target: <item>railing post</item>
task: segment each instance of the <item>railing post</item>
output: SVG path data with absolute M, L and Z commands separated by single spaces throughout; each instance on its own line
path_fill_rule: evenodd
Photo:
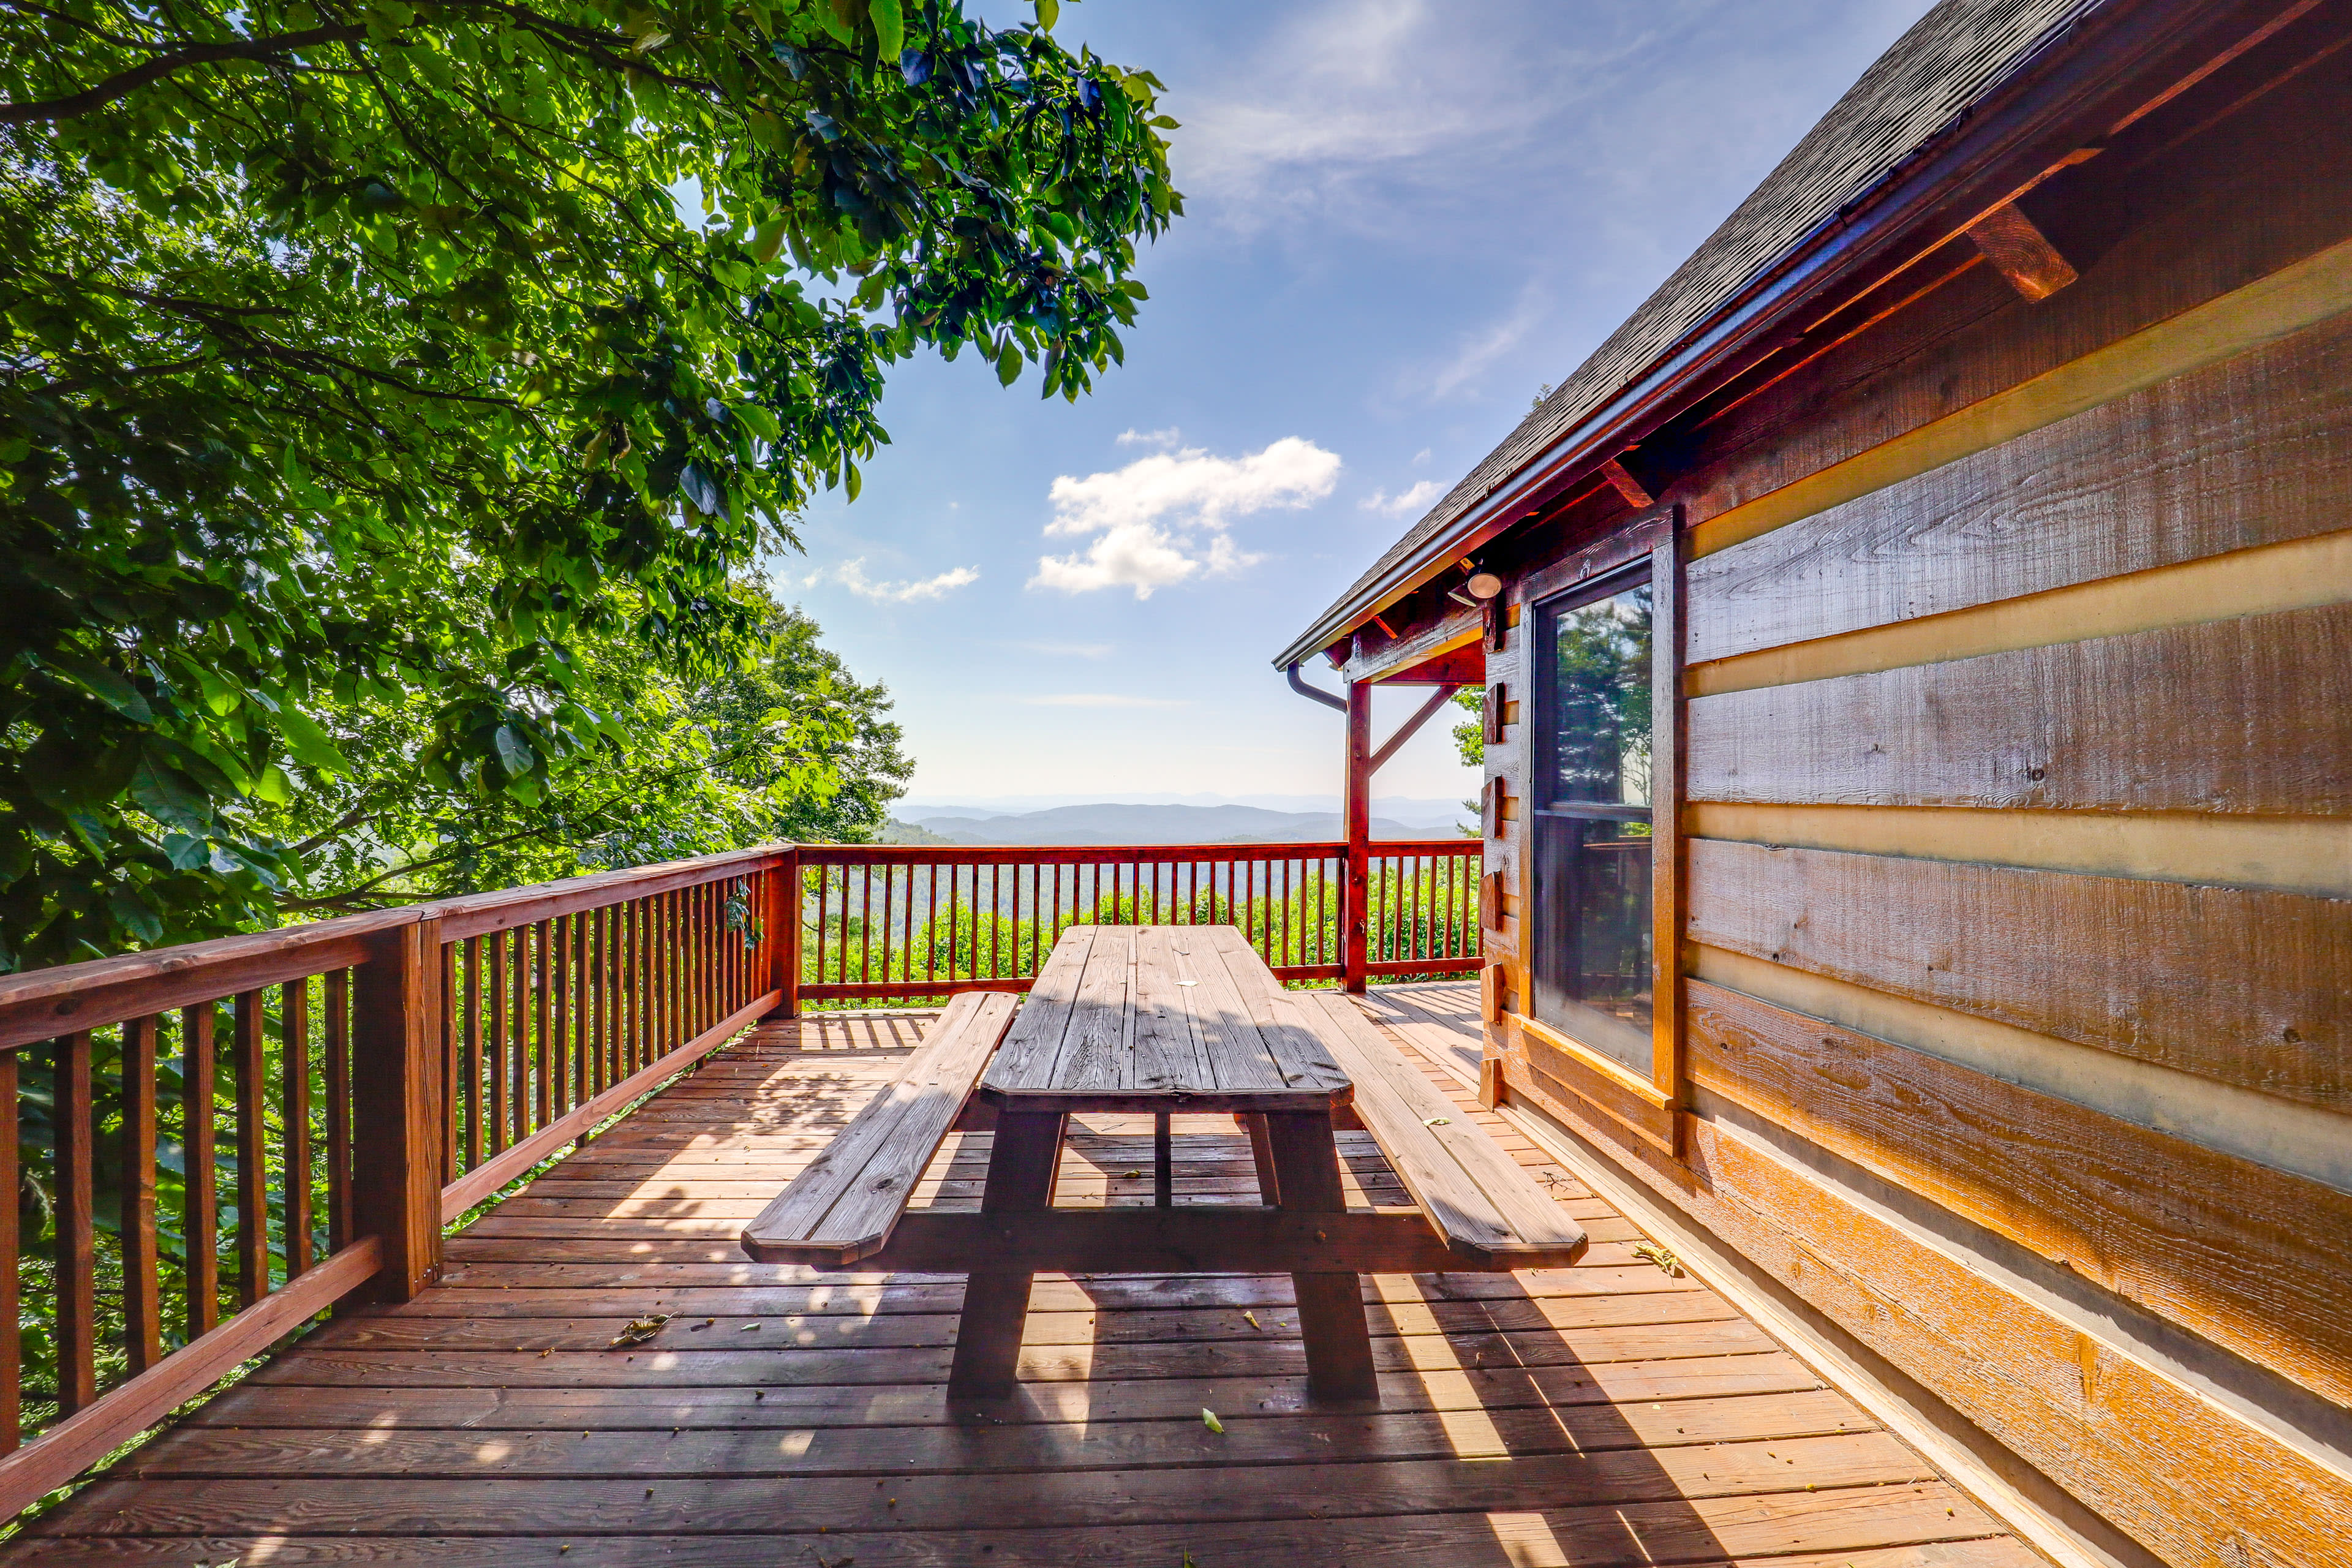
M 1349 993 L 1362 994 L 1367 984 L 1368 897 L 1368 851 L 1370 815 L 1370 789 L 1372 773 L 1371 720 L 1372 682 L 1350 680 L 1346 687 L 1346 767 L 1343 803 L 1343 830 L 1346 842 L 1345 877 L 1342 908 L 1344 987 Z
M 783 853 L 779 864 L 772 869 L 768 914 L 765 918 L 770 940 L 770 970 L 768 989 L 782 992 L 782 1000 L 771 1016 L 788 1019 L 798 1016 L 798 993 L 801 976 L 801 904 L 803 894 L 801 858 L 796 846 Z
M 436 915 L 387 931 L 374 940 L 373 955 L 355 973 L 352 1196 L 354 1237 L 375 1236 L 382 1245 L 382 1265 L 368 1292 L 376 1302 L 395 1303 L 410 1300 L 437 1277 L 440 1266 L 439 1010 L 440 922 Z

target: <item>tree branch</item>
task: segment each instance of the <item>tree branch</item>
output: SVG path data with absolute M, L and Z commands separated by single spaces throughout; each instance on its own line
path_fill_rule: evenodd
M 84 91 L 64 98 L 32 103 L 0 103 L 0 125 L 66 119 L 90 112 L 135 90 L 192 66 L 223 60 L 268 58 L 297 49 L 327 44 L 354 42 L 366 35 L 362 26 L 344 25 L 228 43 L 194 45 L 163 54 L 109 78 Z

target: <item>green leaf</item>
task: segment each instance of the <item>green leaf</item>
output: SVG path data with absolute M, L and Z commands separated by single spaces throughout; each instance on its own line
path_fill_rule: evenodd
M 867 12 L 877 39 L 879 56 L 886 62 L 895 62 L 904 49 L 905 31 L 901 0 L 867 0 Z
M 787 226 L 783 217 L 777 216 L 758 226 L 749 249 L 755 259 L 763 264 L 772 262 L 782 248 Z
M 1050 33 L 1059 19 L 1059 0 L 1035 0 L 1035 10 L 1040 28 Z
M 351 765 L 325 731 L 298 709 L 289 703 L 277 713 L 277 724 L 294 759 L 307 768 L 337 774 L 349 772 Z
M 540 759 L 524 736 L 511 725 L 500 724 L 495 731 L 494 743 L 500 762 L 510 778 L 520 778 L 532 773 L 539 764 Z
M 68 677 L 124 717 L 142 723 L 155 718 L 147 701 L 125 676 L 96 659 L 67 648 L 53 648 L 39 655 L 39 661 L 52 670 Z

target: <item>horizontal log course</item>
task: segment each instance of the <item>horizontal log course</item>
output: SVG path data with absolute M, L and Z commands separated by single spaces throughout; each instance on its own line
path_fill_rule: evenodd
M 1709 984 L 1689 982 L 1691 1080 L 2249 1359 L 2340 1404 L 2352 1399 L 2352 1324 L 2341 1309 L 2352 1288 L 2342 1253 L 2315 1240 L 2352 1233 L 2352 1195 Z
M 1699 838 L 1690 842 L 1690 940 L 2264 1092 L 2341 1110 L 2352 1110 L 2352 1002 L 2343 982 L 2352 972 L 2352 900 L 2160 879 L 2092 876 L 1895 855 L 1853 853 Z
M 1695 663 L 1957 610 L 2332 531 L 2352 511 L 2352 317 L 2342 317 L 2227 361 L 2132 394 L 1738 544 L 1689 567 L 1691 661 Z
M 2195 624 L 1692 699 L 1689 702 L 1688 799 L 1700 801 L 2339 816 L 2352 811 L 2352 779 L 2341 763 L 2352 752 L 2352 675 L 2339 651 L 2352 643 L 2352 605 Z

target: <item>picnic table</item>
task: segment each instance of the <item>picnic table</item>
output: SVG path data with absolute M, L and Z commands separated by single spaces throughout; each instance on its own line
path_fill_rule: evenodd
M 1082 925 L 1064 932 L 1019 1009 L 1003 994 L 956 996 L 895 1084 L 879 1096 L 741 1234 L 747 1254 L 766 1260 L 969 1274 L 949 1385 L 955 1396 L 992 1397 L 1011 1393 L 1034 1274 L 1289 1272 L 1294 1282 L 1313 1396 L 1337 1401 L 1378 1397 L 1360 1273 L 1489 1270 L 1571 1263 L 1585 1248 L 1583 1231 L 1493 1142 L 1392 1047 L 1343 994 L 1288 992 L 1234 927 Z M 1155 1206 L 1064 1210 L 1051 1204 L 1069 1117 L 1087 1113 L 1145 1113 L 1156 1117 Z M 1259 1205 L 1172 1205 L 1168 1119 L 1202 1112 L 1234 1114 L 1249 1132 L 1262 1192 Z M 908 1209 L 908 1199 L 948 1131 L 993 1125 L 980 1213 Z M 1349 1209 L 1333 1129 L 1341 1117 L 1370 1131 L 1418 1206 L 1409 1209 Z
M 1338 1215 L 1346 1209 L 1332 1121 L 1334 1109 L 1352 1101 L 1355 1086 L 1262 961 L 1232 926 L 1117 927 L 1073 927 L 1055 946 L 1030 998 L 981 1080 L 979 1095 L 998 1114 L 982 1212 L 1008 1217 L 1048 1209 L 1068 1115 L 1087 1112 L 1148 1113 L 1156 1116 L 1156 1207 L 1170 1207 L 1169 1118 L 1174 1113 L 1232 1112 L 1249 1126 L 1265 1205 L 1289 1215 Z M 1374 1388 L 1369 1338 L 1357 1274 L 1341 1269 L 1294 1273 L 1311 1387 L 1334 1398 L 1370 1397 Z M 1033 1275 L 1014 1268 L 975 1268 L 968 1286 L 950 1389 L 992 1393 L 1010 1386 Z

